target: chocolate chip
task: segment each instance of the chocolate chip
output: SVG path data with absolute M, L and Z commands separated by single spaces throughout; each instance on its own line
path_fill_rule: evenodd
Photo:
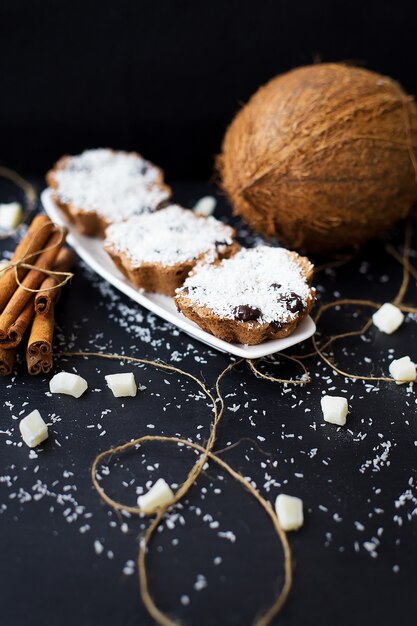
M 241 321 L 250 321 L 255 320 L 261 317 L 262 313 L 260 309 L 249 305 L 240 305 L 235 307 L 233 311 L 235 318 Z
M 275 332 L 277 332 L 281 330 L 282 328 L 282 323 L 278 321 L 274 321 L 270 323 L 270 329 Z
M 292 292 L 291 292 L 289 296 L 288 298 L 287 296 L 287 307 L 290 312 L 295 313 L 300 312 L 303 308 L 303 304 L 301 298 L 296 293 Z
M 275 289 L 279 289 L 283 286 L 281 284 L 277 283 L 272 283 L 270 286 L 271 288 Z

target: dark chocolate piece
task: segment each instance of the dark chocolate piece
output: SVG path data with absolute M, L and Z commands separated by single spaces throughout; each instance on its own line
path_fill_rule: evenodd
M 301 312 L 303 308 L 303 304 L 301 298 L 296 293 L 292 292 L 291 292 L 289 297 L 287 299 L 287 307 L 290 312 L 295 313 Z
M 270 323 L 270 328 L 273 332 L 277 332 L 281 330 L 282 328 L 282 323 L 278 321 L 274 321 Z
M 259 308 L 248 305 L 240 305 L 235 307 L 233 311 L 235 318 L 241 321 L 250 321 L 257 320 L 263 314 Z

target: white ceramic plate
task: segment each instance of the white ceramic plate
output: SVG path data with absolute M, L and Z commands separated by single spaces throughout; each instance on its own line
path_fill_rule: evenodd
M 50 189 L 45 189 L 41 195 L 41 201 L 46 212 L 55 223 L 65 225 L 69 230 L 67 241 L 87 264 L 101 276 L 119 290 L 130 297 L 139 304 L 176 326 L 194 338 L 218 350 L 241 357 L 253 359 L 269 355 L 285 349 L 305 340 L 315 333 L 315 325 L 311 317 L 307 317 L 299 326 L 291 336 L 281 339 L 271 340 L 258 345 L 250 346 L 225 342 L 204 331 L 177 311 L 173 301 L 170 297 L 159 294 L 142 292 L 133 287 L 119 271 L 104 250 L 102 240 L 80 235 L 53 201 Z

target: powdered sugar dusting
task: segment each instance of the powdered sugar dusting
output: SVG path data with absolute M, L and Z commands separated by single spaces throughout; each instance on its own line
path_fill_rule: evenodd
M 134 267 L 146 262 L 160 264 L 167 266 L 196 259 L 203 254 L 210 252 L 215 252 L 219 244 L 230 245 L 233 240 L 233 229 L 212 217 L 205 218 L 198 216 L 189 209 L 185 209 L 177 205 L 172 205 L 155 213 L 150 213 L 132 217 L 125 222 L 112 225 L 107 229 L 105 245 L 108 249 L 126 254 Z
M 223 260 L 219 265 L 209 265 L 199 264 L 192 275 L 184 282 L 184 287 L 188 289 L 187 298 L 198 305 L 207 307 L 220 316 L 231 319 L 235 317 L 234 311 L 237 306 L 246 305 L 260 310 L 261 314 L 257 321 L 268 323 L 279 321 L 284 322 L 295 320 L 299 313 L 288 310 L 287 303 L 293 294 L 298 295 L 304 307 L 311 296 L 311 290 L 301 269 L 294 261 L 290 253 L 284 249 L 265 246 L 260 246 L 250 249 L 243 249 L 230 259 Z
M 112 222 L 125 219 L 131 215 L 155 210 L 159 205 L 169 197 L 168 191 L 162 188 L 159 183 L 161 179 L 161 170 L 135 153 L 115 152 L 108 149 L 85 150 L 81 155 L 70 157 L 64 168 L 55 172 L 55 178 L 58 184 L 57 195 L 62 202 L 70 203 L 82 210 L 93 212 L 107 218 Z

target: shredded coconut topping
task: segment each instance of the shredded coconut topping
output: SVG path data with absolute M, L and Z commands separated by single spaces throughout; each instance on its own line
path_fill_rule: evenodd
M 168 266 L 198 258 L 205 254 L 211 253 L 215 254 L 216 250 L 232 243 L 233 229 L 212 217 L 205 218 L 198 216 L 189 209 L 185 209 L 177 205 L 172 205 L 156 212 L 132 217 L 124 222 L 112 225 L 107 229 L 105 247 L 113 251 L 125 253 L 134 267 L 147 262 Z
M 168 191 L 160 186 L 161 177 L 161 170 L 135 153 L 117 152 L 107 149 L 85 150 L 81 155 L 70 157 L 63 168 L 56 171 L 54 175 L 58 185 L 57 194 L 59 199 L 63 202 L 72 204 L 78 209 L 89 212 L 94 212 L 108 219 L 112 222 L 125 219 L 131 215 L 155 210 L 159 205 L 169 197 Z
M 231 258 L 214 265 L 199 263 L 191 276 L 187 278 L 182 289 L 176 290 L 179 295 L 184 288 L 188 299 L 199 306 L 207 307 L 215 314 L 227 319 L 236 319 L 236 309 L 249 307 L 260 312 L 256 321 L 263 323 L 279 322 L 283 323 L 295 320 L 299 312 L 289 310 L 288 305 L 297 298 L 304 308 L 315 292 L 309 287 L 303 272 L 294 260 L 294 254 L 284 249 L 265 246 L 259 246 L 251 249 L 242 249 Z

